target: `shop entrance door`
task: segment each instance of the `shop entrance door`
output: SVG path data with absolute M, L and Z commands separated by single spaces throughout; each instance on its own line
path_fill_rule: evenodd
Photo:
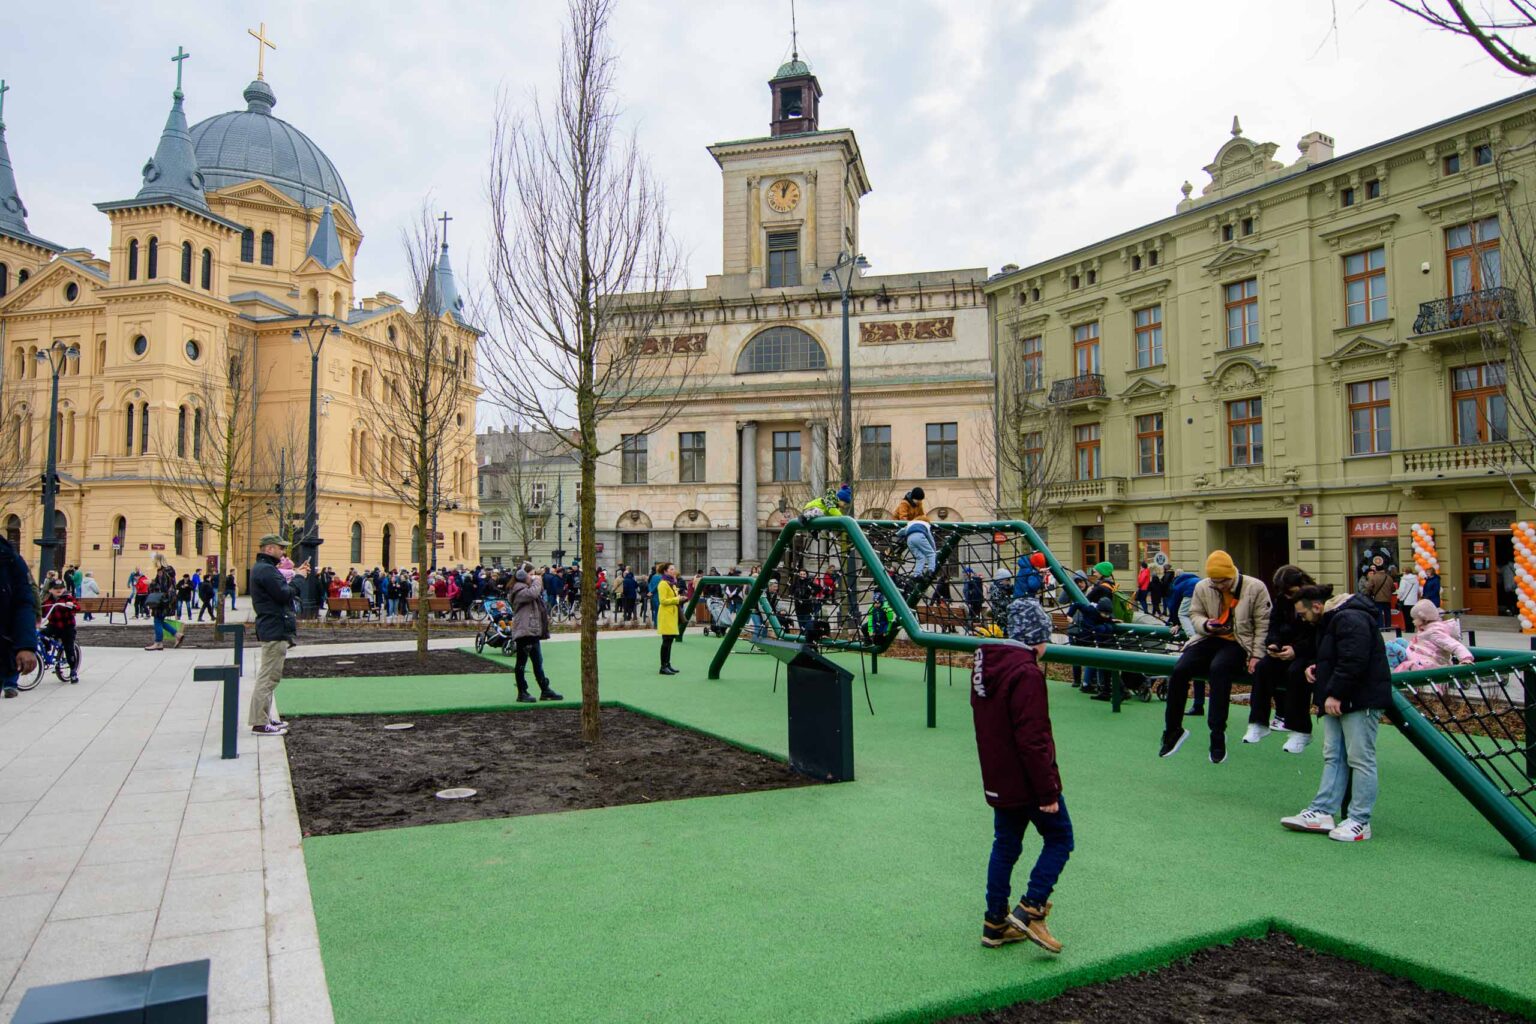
M 1498 598 L 1499 578 L 1496 556 L 1495 534 L 1490 533 L 1465 533 L 1463 537 L 1464 596 L 1468 613 L 1476 615 L 1499 615 L 1499 602 Z

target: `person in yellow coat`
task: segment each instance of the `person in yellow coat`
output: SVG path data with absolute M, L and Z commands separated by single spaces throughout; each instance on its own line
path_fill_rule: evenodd
M 676 675 L 679 671 L 671 666 L 670 659 L 673 642 L 680 635 L 680 607 L 683 602 L 678 586 L 678 571 L 675 564 L 667 563 L 662 569 L 662 578 L 657 588 L 658 602 L 657 629 L 662 638 L 660 675 Z

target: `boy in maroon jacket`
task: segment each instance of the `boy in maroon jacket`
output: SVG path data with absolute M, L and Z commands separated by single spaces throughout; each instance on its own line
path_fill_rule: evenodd
M 1026 939 L 1054 954 L 1063 948 L 1044 924 L 1051 908 L 1049 897 L 1073 848 L 1073 830 L 1062 793 L 1050 723 L 1045 681 L 1034 647 L 1019 642 L 986 644 L 975 653 L 971 700 L 985 799 L 994 809 L 994 841 L 987 877 L 983 946 L 994 947 Z M 1009 913 L 1012 871 L 1021 854 L 1023 834 L 1032 823 L 1045 843 L 1032 871 L 1026 893 Z
M 49 580 L 47 592 L 43 602 L 40 634 L 54 638 L 60 642 L 69 671 L 69 682 L 78 682 L 78 664 L 76 660 L 76 615 L 78 604 L 62 579 Z

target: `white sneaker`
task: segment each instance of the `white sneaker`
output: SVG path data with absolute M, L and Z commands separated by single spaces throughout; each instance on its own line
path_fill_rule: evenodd
M 1242 742 L 1246 744 L 1255 744 L 1259 742 L 1269 734 L 1271 730 L 1267 727 L 1254 723 L 1248 725 L 1244 736 Z
M 1276 717 L 1271 720 L 1270 727 L 1271 731 L 1278 732 L 1290 732 L 1283 719 Z
M 1332 815 L 1322 813 L 1308 809 L 1296 815 L 1282 818 L 1281 822 L 1282 826 L 1293 831 L 1325 833 L 1332 835 L 1335 829 L 1335 823 Z
M 1301 754 L 1312 741 L 1312 734 L 1296 732 L 1291 734 L 1282 748 L 1285 752 L 1293 754 Z
M 1369 840 L 1371 836 L 1371 826 L 1367 823 L 1360 823 L 1351 818 L 1347 818 L 1328 833 L 1329 838 L 1341 842 L 1355 842 Z

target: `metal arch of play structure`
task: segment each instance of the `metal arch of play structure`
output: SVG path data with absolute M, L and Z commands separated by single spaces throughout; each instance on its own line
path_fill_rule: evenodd
M 1527 861 L 1536 861 L 1536 707 L 1529 696 L 1536 687 L 1536 654 L 1474 647 L 1475 664 L 1394 674 L 1393 706 L 1386 715 L 1408 740 Z M 756 610 L 778 639 L 791 638 L 797 633 L 786 627 L 764 596 L 767 585 L 798 533 L 841 534 L 848 544 L 845 553 L 857 574 L 856 556 L 900 626 L 873 640 L 823 639 L 819 646 L 832 650 L 869 653 L 878 674 L 878 659 L 903 631 L 913 643 L 926 649 L 927 725 L 936 728 L 936 650 L 971 653 L 984 645 L 1006 641 L 986 637 L 934 632 L 924 628 L 864 532 L 864 527 L 898 527 L 906 524 L 823 516 L 807 522 L 790 520 L 776 540 L 710 663 L 708 678 L 717 680 L 729 654 Z M 1504 679 L 1518 674 L 1523 686 L 1523 741 L 1509 733 L 1509 743 L 1478 743 L 1475 735 L 1437 727 L 1406 696 L 1436 684 L 1462 692 L 1465 680 Z M 1074 605 L 1086 604 L 1086 596 L 1029 523 L 1016 520 L 944 524 L 936 558 L 942 566 L 964 536 L 1013 534 L 1043 555 L 1057 583 Z M 1167 676 L 1178 660 L 1170 654 L 1049 644 L 1045 661 L 1102 669 L 1111 672 Z M 1172 631 L 1158 626 L 1116 624 L 1116 633 L 1172 639 Z M 703 585 L 742 586 L 747 577 L 707 576 L 698 581 Z M 685 606 L 681 626 L 685 628 L 703 594 L 700 585 Z

